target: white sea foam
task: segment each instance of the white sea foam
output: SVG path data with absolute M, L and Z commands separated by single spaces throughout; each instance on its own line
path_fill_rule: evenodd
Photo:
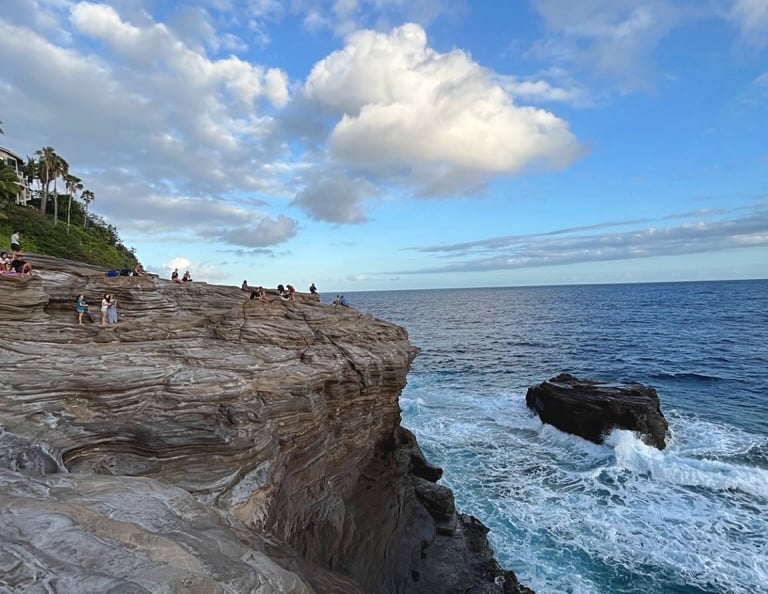
M 520 394 L 506 394 L 476 402 L 473 415 L 455 416 L 455 407 L 472 404 L 459 394 L 440 394 L 444 402 L 418 415 L 406 415 L 434 462 L 446 469 L 445 483 L 454 490 L 461 510 L 480 516 L 492 529 L 490 539 L 501 561 L 514 568 L 523 581 L 537 591 L 594 594 L 605 591 L 592 575 L 583 573 L 585 559 L 589 559 L 593 574 L 627 576 L 628 584 L 639 575 L 648 574 L 645 584 L 686 584 L 707 591 L 737 593 L 760 592 L 761 584 L 768 584 L 768 473 L 764 470 L 709 458 L 709 454 L 728 455 L 728 446 L 742 449 L 747 440 L 725 435 L 715 438 L 710 434 L 698 444 L 685 416 L 673 419 L 672 429 L 682 438 L 663 451 L 646 445 L 630 431 L 614 431 L 601 446 L 543 424 L 530 415 Z M 558 566 L 556 576 L 538 569 Z M 625 592 L 636 592 L 627 584 Z
M 411 399 L 400 397 L 400 403 L 401 409 L 404 414 L 416 414 L 421 413 L 426 404 L 424 400 L 420 398 L 415 398 Z
M 654 480 L 666 483 L 694 487 L 700 487 L 717 491 L 739 490 L 763 498 L 768 498 L 768 471 L 758 468 L 738 465 L 730 463 L 678 455 L 671 451 L 661 451 L 646 445 L 630 432 L 618 430 L 613 432 L 607 442 L 615 448 L 617 465 L 635 472 L 648 472 Z

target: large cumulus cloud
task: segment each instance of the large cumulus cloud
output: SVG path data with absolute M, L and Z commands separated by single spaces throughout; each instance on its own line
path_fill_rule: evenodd
M 355 33 L 348 37 L 346 46 L 315 65 L 306 82 L 305 93 L 309 100 L 321 104 L 338 118 L 330 137 L 330 152 L 335 160 L 387 181 L 395 181 L 411 186 L 415 193 L 426 196 L 448 196 L 467 193 L 494 176 L 512 175 L 532 166 L 565 167 L 584 152 L 582 147 L 564 120 L 541 108 L 517 105 L 515 99 L 493 75 L 460 50 L 441 53 L 429 47 L 424 29 L 415 24 L 407 24 L 386 34 L 368 30 Z

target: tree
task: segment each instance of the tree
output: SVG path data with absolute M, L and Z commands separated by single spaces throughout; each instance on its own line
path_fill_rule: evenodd
M 58 217 L 58 196 L 56 188 L 56 181 L 58 177 L 63 176 L 68 173 L 68 163 L 60 156 L 55 151 L 52 147 L 48 146 L 35 152 L 39 156 L 38 173 L 41 183 L 43 192 L 41 198 L 40 212 L 45 216 L 50 188 L 50 183 L 54 182 L 54 193 L 56 197 L 54 201 L 54 227 L 57 223 Z
M 39 163 L 33 158 L 27 156 L 27 160 L 22 169 L 22 174 L 27 188 L 31 193 L 34 182 L 40 183 L 39 170 Z M 37 195 L 40 195 L 40 189 L 38 185 Z
M 70 174 L 65 174 L 64 178 L 68 195 L 67 222 L 67 232 L 69 235 L 70 228 L 71 212 L 71 208 L 73 196 L 78 190 L 83 190 L 83 186 L 81 178 Z
M 21 190 L 20 184 L 15 169 L 0 161 L 0 196 L 4 199 L 16 199 L 16 198 Z
M 4 134 L 4 131 L 2 127 L 2 121 L 0 121 L 0 134 Z
M 87 189 L 82 191 L 81 196 L 80 196 L 83 201 L 85 205 L 85 211 L 84 215 L 83 224 L 84 230 L 87 224 L 88 216 L 88 207 L 91 201 L 95 200 L 95 196 L 93 191 Z
M 53 225 L 56 226 L 58 219 L 58 199 L 59 197 L 56 184 L 59 177 L 64 178 L 68 173 L 69 167 L 68 162 L 61 157 L 57 155 L 53 171 L 54 191 L 54 218 Z
M 38 177 L 40 180 L 42 191 L 40 209 L 41 214 L 45 215 L 49 190 L 52 179 L 52 173 L 56 166 L 58 156 L 53 148 L 49 146 L 35 151 L 38 156 Z

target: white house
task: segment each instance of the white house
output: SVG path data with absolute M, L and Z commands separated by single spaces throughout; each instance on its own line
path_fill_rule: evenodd
M 14 169 L 19 179 L 19 192 L 16 197 L 17 204 L 26 205 L 31 196 L 26 184 L 23 171 L 24 166 L 24 162 L 23 158 L 4 147 L 0 147 L 0 161 Z

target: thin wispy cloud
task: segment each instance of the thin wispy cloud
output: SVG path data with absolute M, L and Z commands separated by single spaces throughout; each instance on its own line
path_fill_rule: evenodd
M 540 267 L 546 266 L 713 252 L 743 247 L 768 246 L 768 209 L 758 208 L 746 216 L 709 220 L 700 218 L 675 226 L 638 228 L 628 231 L 586 235 L 584 231 L 621 226 L 636 226 L 639 221 L 609 222 L 588 226 L 563 229 L 542 233 L 503 237 L 452 245 L 430 246 L 415 249 L 436 254 L 445 259 L 455 260 L 448 264 L 415 270 L 398 270 L 395 274 L 412 274 L 458 272 L 476 272 Z M 691 219 L 691 213 L 666 217 Z M 492 254 L 480 258 L 479 254 Z

